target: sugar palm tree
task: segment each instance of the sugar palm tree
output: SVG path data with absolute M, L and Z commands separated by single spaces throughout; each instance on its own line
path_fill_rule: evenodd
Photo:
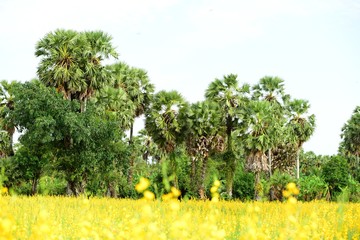
M 357 165 L 359 165 L 360 147 L 360 106 L 357 106 L 354 110 L 352 115 L 350 119 L 345 123 L 342 129 L 341 137 L 342 141 L 340 145 L 340 151 L 341 151 L 347 155 L 356 157 Z
M 266 153 L 267 150 L 272 148 L 276 143 L 273 139 L 275 137 L 279 137 L 280 133 L 279 129 L 277 126 L 278 122 L 273 118 L 273 106 L 267 101 L 254 101 L 250 102 L 248 110 L 247 120 L 248 132 L 242 136 L 242 139 L 245 143 L 245 151 L 247 155 L 246 164 L 246 168 L 254 173 L 255 173 L 255 198 L 259 200 L 260 194 L 259 190 L 260 182 L 260 175 L 262 172 L 269 171 L 269 165 Z
M 182 139 L 182 132 L 183 126 L 180 119 L 180 111 L 187 106 L 187 102 L 185 100 L 177 91 L 161 91 L 154 95 L 153 101 L 145 115 L 145 127 L 147 131 L 154 141 L 159 147 L 162 151 L 168 154 L 174 151 L 178 143 L 180 143 Z
M 128 130 L 132 124 L 135 110 L 135 107 L 133 103 L 129 98 L 126 92 L 121 88 L 114 88 L 111 86 L 106 86 L 97 91 L 93 100 L 97 105 L 100 108 L 105 112 L 108 117 L 113 119 L 119 122 L 119 128 L 123 131 Z
M 205 190 L 205 179 L 207 171 L 207 164 L 209 156 L 214 152 L 220 152 L 224 150 L 224 138 L 222 135 L 224 132 L 221 125 L 221 117 L 219 104 L 209 101 L 205 101 L 192 104 L 189 109 L 184 115 L 184 119 L 187 123 L 186 134 L 186 147 L 189 154 L 192 158 L 192 171 L 191 176 L 193 184 L 197 186 L 197 190 L 201 199 L 206 199 Z M 201 162 L 201 169 L 200 178 L 197 185 L 195 179 L 196 174 L 195 161 Z
M 284 80 L 278 77 L 274 77 L 266 76 L 262 78 L 261 78 L 259 82 L 259 83 L 254 86 L 253 87 L 253 99 L 260 100 L 265 100 L 272 103 L 276 106 L 283 106 L 286 101 L 289 100 L 289 95 L 286 95 L 285 92 L 284 84 Z
M 132 118 L 130 122 L 130 130 L 129 143 L 130 147 L 133 147 L 133 137 L 134 125 L 135 119 L 143 115 L 147 108 L 148 108 L 153 95 L 154 89 L 154 85 L 150 83 L 147 73 L 145 70 L 128 66 L 125 62 L 119 62 L 109 66 L 108 68 L 112 74 L 113 78 L 112 84 L 114 88 L 119 89 L 123 89 L 126 93 L 129 99 L 134 107 Z M 130 158 L 130 164 L 128 180 L 131 185 L 133 176 L 132 171 L 135 155 L 134 157 L 134 153 Z
M 45 85 L 55 87 L 59 92 L 63 93 L 64 97 L 69 100 L 76 99 L 81 102 L 81 107 L 80 111 L 86 111 L 86 101 L 100 88 L 110 81 L 110 75 L 107 69 L 102 65 L 102 61 L 109 58 L 118 56 L 114 48 L 111 44 L 111 37 L 101 31 L 81 32 L 59 29 L 49 33 L 37 43 L 35 55 L 40 58 L 39 66 L 37 71 L 39 78 Z
M 157 145 L 159 149 L 163 154 L 165 156 L 169 157 L 171 163 L 174 156 L 172 155 L 175 151 L 178 146 L 182 144 L 184 137 L 184 129 L 185 125 L 183 121 L 181 121 L 181 112 L 186 110 L 188 105 L 184 98 L 176 91 L 161 91 L 156 94 L 155 95 L 148 109 L 145 113 L 145 128 L 149 135 Z M 175 174 L 176 170 L 176 167 L 173 162 L 173 168 L 172 170 Z M 175 175 L 175 185 L 177 184 Z
M 284 80 L 278 77 L 266 76 L 260 79 L 259 83 L 253 86 L 253 96 L 252 94 L 254 100 L 261 100 L 268 101 L 272 106 L 274 119 L 280 122 L 284 122 L 286 111 L 286 105 L 289 100 L 290 96 L 285 93 Z M 271 177 L 273 167 L 272 160 L 272 150 L 268 148 L 267 152 L 269 164 L 269 174 Z M 285 132 L 281 138 L 284 138 Z M 274 145 L 275 148 L 279 146 Z M 280 125 L 277 126 L 281 127 Z
M 0 159 L 6 157 L 8 154 L 9 144 L 10 146 L 9 142 L 9 138 L 7 132 L 3 130 L 0 130 Z M 0 123 L 1 125 L 1 120 Z
M 3 146 L 7 146 L 5 151 L 6 155 L 10 156 L 14 155 L 13 144 L 13 138 L 15 131 L 15 125 L 11 116 L 11 113 L 14 109 L 14 102 L 15 86 L 19 83 L 15 81 L 10 82 L 10 83 L 4 80 L 0 81 L 0 131 L 2 131 L 2 138 Z
M 122 88 L 126 92 L 128 96 L 130 101 L 134 104 L 135 108 L 133 119 L 130 128 L 130 135 L 129 137 L 131 143 L 133 134 L 133 123 L 135 119 L 143 115 L 145 111 L 148 107 L 151 101 L 154 91 L 154 85 L 150 83 L 149 78 L 146 71 L 139 68 L 129 67 L 125 62 L 119 62 L 108 67 L 113 76 L 113 80 L 112 85 L 116 88 Z
M 225 75 L 222 80 L 216 79 L 212 82 L 210 84 L 206 91 L 205 98 L 215 102 L 221 107 L 219 112 L 221 116 L 221 125 L 225 127 L 226 136 L 227 140 L 227 151 L 231 153 L 233 152 L 233 148 L 232 135 L 235 130 L 242 124 L 245 105 L 248 100 L 245 93 L 249 93 L 250 89 L 249 85 L 245 84 L 240 87 L 237 79 L 237 75 L 233 74 Z M 227 161 L 226 185 L 227 193 L 231 199 L 232 193 L 232 189 L 236 163 L 236 159 L 235 157 Z
M 292 135 L 295 136 L 297 146 L 296 153 L 297 151 L 296 164 L 296 176 L 299 180 L 300 165 L 299 160 L 300 150 L 304 142 L 306 142 L 310 138 L 313 133 L 315 129 L 315 115 L 306 116 L 310 107 L 308 101 L 299 99 L 294 99 L 288 105 L 291 118 L 288 124 L 292 132 Z

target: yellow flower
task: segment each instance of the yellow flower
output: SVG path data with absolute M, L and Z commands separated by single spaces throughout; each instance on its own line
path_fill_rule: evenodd
M 291 196 L 291 192 L 287 190 L 284 190 L 283 192 L 283 196 L 286 198 L 290 197 Z
M 165 201 L 169 200 L 173 198 L 173 193 L 172 192 L 167 194 L 162 195 L 163 202 L 164 201 Z
M 218 188 L 219 187 L 214 186 L 212 187 L 211 187 L 210 191 L 212 194 L 217 192 Z
M 299 193 L 299 191 L 295 183 L 291 182 L 292 183 L 288 183 L 286 187 L 289 192 L 291 192 L 291 194 L 298 195 Z
M 142 178 L 141 176 L 140 181 L 138 184 L 137 183 L 135 187 L 136 191 L 140 193 L 147 189 L 150 185 L 150 181 L 147 179 L 143 177 Z
M 296 204 L 297 203 L 297 199 L 294 197 L 289 197 L 288 200 L 289 203 L 292 204 Z
M 8 192 L 8 188 L 6 187 L 2 187 L 0 193 L 1 194 L 7 194 Z
M 293 193 L 294 195 L 298 195 L 299 193 L 299 189 L 297 187 L 293 189 Z
M 175 187 L 171 187 L 171 191 L 174 196 L 175 197 L 179 197 L 181 194 L 180 190 L 176 189 Z
M 220 197 L 219 193 L 216 192 L 212 194 L 212 198 L 211 201 L 214 202 L 218 202 Z
M 216 187 L 220 187 L 220 181 L 219 180 L 215 180 L 214 183 L 215 188 Z
M 171 210 L 176 211 L 178 211 L 180 209 L 180 205 L 179 202 L 175 201 L 177 200 L 172 200 L 172 203 L 171 201 L 170 206 Z
M 155 197 L 154 193 L 150 192 L 152 191 L 146 190 L 143 194 L 145 199 L 147 200 L 151 200 L 155 199 Z

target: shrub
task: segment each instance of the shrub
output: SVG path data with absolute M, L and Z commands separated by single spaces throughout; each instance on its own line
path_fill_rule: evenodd
M 337 155 L 338 156 L 332 156 L 330 160 L 323 166 L 322 173 L 323 178 L 328 185 L 329 185 L 329 189 L 331 194 L 333 197 L 340 193 L 342 188 L 346 187 L 348 183 L 349 173 L 350 169 L 348 164 L 347 159 L 341 156 Z
M 291 182 L 296 182 L 296 180 L 290 174 L 276 170 L 275 170 L 270 179 L 268 185 L 269 183 L 268 189 L 269 187 L 269 193 L 266 195 L 269 195 L 269 200 L 273 201 L 274 200 L 278 200 L 282 201 L 283 200 L 282 191 L 285 190 L 287 184 Z
M 48 176 L 43 176 L 45 177 L 41 177 L 39 183 L 39 193 L 43 195 L 65 195 L 66 193 L 66 189 L 67 183 L 65 179 L 61 178 L 52 177 Z
M 233 198 L 242 200 L 242 201 L 246 200 L 250 200 L 254 199 L 254 174 L 249 172 L 244 171 L 241 167 L 239 167 L 235 174 L 234 180 L 233 191 Z
M 300 189 L 299 199 L 306 201 L 308 201 L 316 199 L 321 199 L 325 198 L 329 200 L 329 189 L 328 185 L 325 181 L 325 180 L 318 176 L 314 175 L 309 175 L 311 176 L 305 176 L 299 179 L 299 183 Z

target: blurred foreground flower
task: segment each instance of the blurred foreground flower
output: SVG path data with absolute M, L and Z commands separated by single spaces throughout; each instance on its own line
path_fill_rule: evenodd
M 141 181 L 137 184 L 136 184 L 135 188 L 137 192 L 141 193 L 145 190 L 150 186 L 150 181 L 147 179 L 143 177 L 141 177 L 140 180 Z

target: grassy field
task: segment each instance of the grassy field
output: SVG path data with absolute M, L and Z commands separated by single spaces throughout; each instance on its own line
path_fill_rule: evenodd
M 92 198 L 48 197 L 44 196 L 28 197 L 0 196 L 0 239 L 136 239 L 198 239 L 202 240 L 219 239 L 344 239 L 360 239 L 360 204 L 350 203 L 310 202 L 297 202 L 295 197 L 299 192 L 295 184 L 291 183 L 287 185 L 287 189 L 283 192 L 286 202 L 257 202 L 219 201 L 218 188 L 221 182 L 215 181 L 211 189 L 212 197 L 211 201 L 178 201 L 179 191 L 173 187 L 161 200 L 154 200 L 154 194 L 147 190 L 150 183 L 147 179 L 142 178 L 136 186 L 136 190 L 144 195 L 140 200 L 102 198 Z

